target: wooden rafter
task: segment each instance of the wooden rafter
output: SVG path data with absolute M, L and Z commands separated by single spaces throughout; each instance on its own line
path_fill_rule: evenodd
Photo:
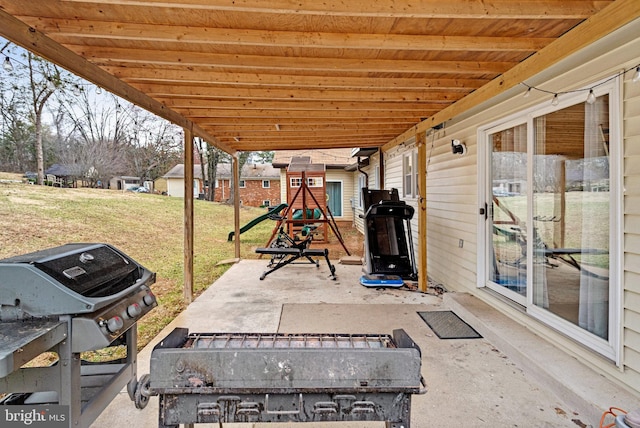
M 532 0 L 515 2 L 511 0 L 418 0 L 414 2 L 343 0 L 314 1 L 210 0 L 51 0 L 39 2 L 0 0 L 0 12 L 20 26 L 0 25 L 1 34 L 93 82 L 182 126 L 192 126 L 194 134 L 223 147 L 226 151 L 367 146 L 388 148 L 407 136 L 429 127 L 433 120 L 457 114 L 504 89 L 497 82 L 515 82 L 522 63 L 557 44 L 568 31 L 614 4 L 629 9 L 628 0 Z M 543 60 L 525 71 L 547 66 L 553 61 Z
M 480 0 L 464 1 L 418 0 L 414 2 L 399 3 L 393 0 L 378 0 L 374 2 L 358 0 L 347 2 L 336 0 L 320 2 L 306 2 L 302 4 L 285 0 L 271 0 L 267 2 L 260 0 L 229 1 L 223 0 L 176 0 L 172 1 L 160 0 L 65 0 L 69 3 L 84 4 L 98 4 L 102 7 L 108 5 L 113 7 L 122 6 L 138 6 L 186 9 L 201 11 L 230 11 L 248 13 L 262 13 L 331 16 L 403 17 L 436 18 L 440 17 L 449 18 L 453 16 L 460 18 L 495 18 L 512 19 L 516 18 L 547 19 L 551 17 L 572 18 L 586 18 L 609 3 L 605 1 L 547 0 L 532 0 L 515 2 L 511 0 Z

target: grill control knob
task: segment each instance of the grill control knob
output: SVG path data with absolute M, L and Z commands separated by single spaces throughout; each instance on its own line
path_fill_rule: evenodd
M 142 311 L 142 309 L 138 303 L 134 303 L 130 305 L 129 305 L 126 310 L 126 315 L 130 318 L 134 318 L 140 315 Z
M 122 318 L 118 316 L 114 316 L 107 321 L 105 327 L 107 331 L 111 333 L 115 333 L 122 328 L 123 328 L 124 324 Z
M 144 295 L 141 302 L 146 306 L 152 306 L 155 302 L 156 301 L 155 296 L 151 293 Z

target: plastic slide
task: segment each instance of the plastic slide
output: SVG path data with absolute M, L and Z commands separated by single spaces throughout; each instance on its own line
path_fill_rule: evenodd
M 270 210 L 266 213 L 255 218 L 245 225 L 240 228 L 240 232 L 241 234 L 245 232 L 263 221 L 268 219 L 275 214 L 277 214 L 284 209 L 288 207 L 289 204 L 283 203 Z M 228 235 L 228 241 L 232 241 L 235 233 L 234 231 L 230 231 Z

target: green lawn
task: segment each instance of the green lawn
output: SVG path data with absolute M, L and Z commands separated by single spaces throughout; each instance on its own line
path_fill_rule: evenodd
M 575 191 L 565 193 L 565 202 L 566 206 L 565 219 L 560 218 L 555 208 L 560 202 L 558 195 L 553 193 L 535 193 L 535 217 L 534 226 L 541 240 L 550 248 L 590 248 L 604 250 L 609 249 L 609 192 L 585 192 Z M 511 221 L 507 212 L 514 214 L 520 221 L 520 230 L 524 231 L 527 226 L 527 201 L 525 196 L 499 197 L 500 204 L 505 210 L 495 208 L 494 217 L 495 222 L 503 221 L 507 222 Z M 523 250 L 513 237 L 496 235 L 493 240 L 497 256 L 501 260 L 514 261 L 523 255 Z M 608 269 L 609 255 L 573 255 L 583 263 Z M 564 242 L 561 241 L 561 234 L 556 232 L 562 223 L 565 227 Z M 513 231 L 513 225 L 508 224 L 499 226 L 508 233 Z
M 113 245 L 149 269 L 157 273 L 157 282 L 152 287 L 160 303 L 158 307 L 139 322 L 139 347 L 144 346 L 186 306 L 182 301 L 183 273 L 183 240 L 184 234 L 183 199 L 157 195 L 95 189 L 65 189 L 30 185 L 9 181 L 20 177 L 15 175 L 0 173 L 0 259 L 73 242 L 104 242 Z M 217 203 L 196 200 L 194 204 L 195 217 L 194 260 L 194 287 L 197 295 L 203 291 L 228 269 L 229 265 L 215 266 L 220 261 L 234 257 L 234 242 L 227 242 L 227 235 L 233 228 L 233 207 Z M 243 258 L 255 258 L 254 248 L 265 244 L 271 234 L 274 223 L 267 220 L 242 235 L 241 254 Z M 263 208 L 241 208 L 241 225 L 265 212 Z

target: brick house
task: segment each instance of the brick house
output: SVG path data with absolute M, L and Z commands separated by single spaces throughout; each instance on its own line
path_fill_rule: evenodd
M 263 206 L 274 206 L 280 204 L 281 197 L 280 170 L 273 168 L 271 164 L 245 164 L 241 172 L 239 181 L 240 199 L 242 205 L 258 207 Z M 217 168 L 217 175 L 214 201 L 225 201 L 229 198 L 230 192 L 231 164 L 219 164 Z
M 280 187 L 280 173 L 278 169 L 274 169 L 271 164 L 245 164 L 241 172 L 239 185 L 240 189 L 240 200 L 243 205 L 256 207 L 276 205 L 280 203 L 281 194 Z M 214 201 L 221 202 L 228 200 L 230 192 L 231 164 L 218 164 L 216 178 Z M 184 164 L 178 164 L 161 178 L 166 179 L 168 196 L 184 197 Z M 202 177 L 201 164 L 194 164 L 194 196 L 198 197 L 205 192 L 205 183 Z
M 287 189 L 286 172 L 293 157 L 308 157 L 310 162 L 314 164 L 324 164 L 326 173 L 325 175 L 327 195 L 327 203 L 336 221 L 351 224 L 354 219 L 354 200 L 357 196 L 355 192 L 353 167 L 357 162 L 352 156 L 352 149 L 344 149 L 302 150 L 276 150 L 272 163 L 273 167 L 280 171 L 281 182 L 281 198 L 283 202 L 287 202 Z

